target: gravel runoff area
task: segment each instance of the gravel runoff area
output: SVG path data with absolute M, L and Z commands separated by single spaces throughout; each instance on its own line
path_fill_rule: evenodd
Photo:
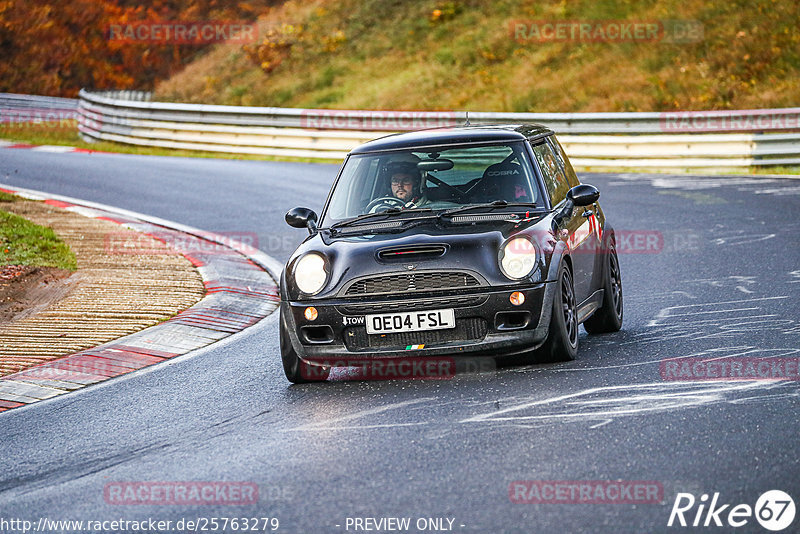
M 127 229 L 113 222 L 84 216 L 58 206 L 58 201 L 22 201 L 2 203 L 2 209 L 25 218 L 39 225 L 50 227 L 70 247 L 77 257 L 78 270 L 71 276 L 59 282 L 60 298 L 36 313 L 0 325 L 0 376 L 8 375 L 57 358 L 102 344 L 161 322 L 198 302 L 206 294 L 203 280 L 191 262 L 180 253 L 170 250 L 161 242 L 147 235 Z

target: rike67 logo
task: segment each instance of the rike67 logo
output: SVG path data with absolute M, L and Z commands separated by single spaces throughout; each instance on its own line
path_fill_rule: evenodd
M 748 504 L 741 504 L 733 505 L 721 502 L 719 492 L 714 493 L 710 501 L 708 494 L 702 494 L 698 500 L 692 493 L 677 493 L 667 524 L 668 527 L 720 527 L 737 528 L 747 525 L 754 516 L 757 522 L 764 528 L 770 531 L 782 531 L 792 524 L 796 514 L 795 504 L 792 498 L 786 493 L 780 490 L 771 490 L 760 495 L 753 508 Z

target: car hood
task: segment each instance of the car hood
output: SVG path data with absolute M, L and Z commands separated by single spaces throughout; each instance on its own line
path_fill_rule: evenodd
M 329 274 L 328 284 L 313 299 L 337 297 L 352 280 L 367 276 L 395 273 L 434 271 L 470 271 L 485 286 L 506 286 L 526 282 L 535 283 L 543 280 L 542 273 L 546 273 L 550 258 L 547 243 L 552 241 L 552 215 L 545 214 L 517 224 L 500 221 L 454 224 L 425 223 L 414 226 L 401 232 L 333 237 L 325 230 L 308 237 L 297 249 L 287 263 L 282 282 L 283 294 L 290 300 L 298 300 L 300 296 L 291 275 L 294 262 L 308 252 L 318 252 L 326 258 Z M 539 266 L 527 280 L 514 281 L 505 277 L 499 269 L 498 256 L 501 247 L 512 235 L 523 234 L 531 236 L 537 244 Z

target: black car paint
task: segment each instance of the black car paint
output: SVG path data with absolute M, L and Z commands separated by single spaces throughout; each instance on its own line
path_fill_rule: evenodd
M 614 234 L 597 202 L 585 207 L 572 205 L 569 199 L 551 207 L 548 196 L 544 195 L 544 206 L 537 207 L 515 222 L 451 223 L 431 217 L 431 221 L 412 225 L 406 230 L 353 236 L 334 235 L 327 229 L 309 225 L 310 234 L 291 256 L 281 277 L 281 321 L 298 356 L 307 363 L 362 354 L 346 349 L 342 338 L 346 330 L 341 309 L 346 304 L 381 303 L 446 296 L 453 291 L 406 295 L 360 297 L 344 296 L 342 291 L 350 281 L 366 276 L 403 272 L 413 267 L 414 272 L 466 270 L 479 275 L 483 285 L 476 289 L 458 291 L 459 295 L 488 295 L 488 300 L 477 309 L 456 309 L 456 320 L 469 314 L 480 316 L 488 322 L 489 330 L 485 340 L 479 344 L 445 343 L 423 349 L 425 355 L 466 353 L 497 356 L 510 355 L 538 348 L 547 336 L 556 276 L 563 261 L 573 269 L 580 321 L 586 319 L 602 300 L 602 284 L 605 268 L 602 255 L 595 252 Z M 357 154 L 412 148 L 525 141 L 540 190 L 546 191 L 541 169 L 532 152 L 531 143 L 543 142 L 552 132 L 543 127 L 526 125 L 522 127 L 467 128 L 432 130 L 390 136 L 364 144 L 350 153 Z M 540 253 L 534 270 L 525 280 L 513 281 L 502 275 L 498 267 L 498 251 L 507 240 L 518 235 L 527 235 L 535 242 Z M 289 276 L 297 259 L 310 252 L 319 252 L 326 258 L 329 277 L 327 284 L 317 295 L 303 295 Z M 435 258 L 403 263 L 382 261 L 377 254 L 386 247 L 445 244 L 447 253 Z M 313 323 L 303 317 L 304 308 L 313 305 L 320 314 L 313 324 L 331 326 L 333 342 L 317 343 L 301 340 L 300 329 Z M 522 310 L 530 312 L 532 320 L 522 328 L 511 330 L 498 329 L 497 313 Z M 380 358 L 406 356 L 409 352 L 396 348 L 372 350 L 371 356 Z M 520 309 L 510 304 L 508 297 L 513 290 L 526 293 L 526 302 Z M 343 165 L 325 203 L 322 220 L 342 171 Z M 302 212 L 305 219 L 317 214 Z M 520 213 L 519 208 L 508 213 Z

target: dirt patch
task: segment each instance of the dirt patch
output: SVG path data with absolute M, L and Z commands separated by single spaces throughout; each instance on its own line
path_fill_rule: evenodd
M 74 273 L 67 270 L 49 267 L 37 267 L 13 265 L 0 267 L 0 323 L 4 324 L 30 316 L 48 308 L 52 304 L 66 296 L 77 284 L 79 277 L 71 277 Z

